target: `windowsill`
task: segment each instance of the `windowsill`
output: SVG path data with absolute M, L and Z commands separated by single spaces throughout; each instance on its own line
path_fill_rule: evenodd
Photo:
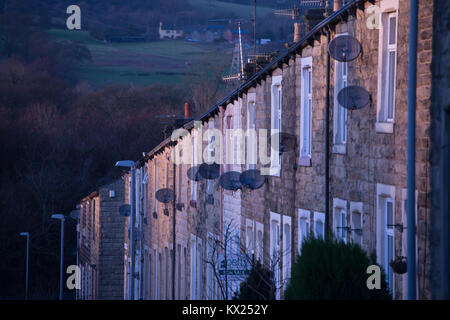
M 301 157 L 299 160 L 299 165 L 302 166 L 310 167 L 311 165 L 311 157 Z
M 394 131 L 394 122 L 376 122 L 375 125 L 375 129 L 377 133 L 393 133 Z
M 334 144 L 332 148 L 332 153 L 341 154 L 346 154 L 346 144 Z

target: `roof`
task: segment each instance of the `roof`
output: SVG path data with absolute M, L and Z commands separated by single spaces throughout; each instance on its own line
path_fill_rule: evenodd
M 350 15 L 355 16 L 357 9 L 364 9 L 364 3 L 369 2 L 374 4 L 375 0 L 351 0 L 340 9 L 321 21 L 308 32 L 305 36 L 295 43 L 284 53 L 273 60 L 266 66 L 251 77 L 231 93 L 210 108 L 196 119 L 185 124 L 183 128 L 190 130 L 192 129 L 195 121 L 200 121 L 204 122 L 219 113 L 221 107 L 226 107 L 227 104 L 232 103 L 240 98 L 245 92 L 259 84 L 276 69 L 280 67 L 284 64 L 288 64 L 291 57 L 296 55 L 305 47 L 309 45 L 313 45 L 315 40 L 320 39 L 320 36 L 326 34 L 330 29 L 334 29 L 339 22 L 346 21 Z M 167 138 L 140 160 L 140 166 L 147 160 L 152 158 L 167 146 L 175 145 L 177 143 Z

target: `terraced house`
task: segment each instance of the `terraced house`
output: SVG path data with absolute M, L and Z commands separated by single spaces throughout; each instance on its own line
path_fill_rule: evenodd
M 276 283 L 276 298 L 281 299 L 294 262 L 301 249 L 303 239 L 310 235 L 323 238 L 327 228 L 345 242 L 357 242 L 368 254 L 375 252 L 379 263 L 385 269 L 388 285 L 395 299 L 407 299 L 406 274 L 395 273 L 390 264 L 392 260 L 407 257 L 406 222 L 407 122 L 407 87 L 409 20 L 409 0 L 355 0 L 346 2 L 336 1 L 335 10 L 297 42 L 291 45 L 288 51 L 251 76 L 232 93 L 195 120 L 187 122 L 137 163 L 136 194 L 136 255 L 133 286 L 135 299 L 230 299 L 239 288 L 240 278 L 224 269 L 228 268 L 227 259 L 245 269 L 246 263 L 258 260 L 274 271 Z M 432 296 L 430 277 L 430 121 L 433 44 L 433 2 L 421 0 L 419 4 L 417 83 L 416 172 L 416 190 L 415 195 L 417 292 L 418 298 L 427 299 Z M 242 173 L 253 169 L 259 170 L 266 179 L 260 188 L 233 186 L 236 176 L 228 172 Z M 344 54 L 355 54 L 354 59 L 338 59 L 338 51 L 333 51 L 333 44 L 339 46 L 339 36 L 351 49 Z M 218 171 L 210 170 L 211 179 L 198 179 L 198 166 L 216 161 Z M 126 275 L 125 299 L 130 284 Z M 126 250 L 125 262 L 130 261 Z

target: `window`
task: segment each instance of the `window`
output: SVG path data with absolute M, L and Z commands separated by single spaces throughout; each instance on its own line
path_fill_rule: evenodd
M 339 224 L 338 231 L 339 239 L 343 241 L 345 244 L 347 241 L 347 225 L 346 212 L 344 209 L 340 209 L 339 211 L 339 215 L 338 220 L 339 218 Z
M 274 271 L 274 279 L 276 287 L 277 287 L 276 292 L 276 299 L 280 299 L 280 291 L 279 287 L 280 283 L 280 215 L 276 213 L 271 212 L 270 215 L 271 222 L 270 225 L 270 257 L 271 259 L 270 264 Z
M 256 259 L 260 261 L 264 260 L 263 259 L 263 235 L 264 225 L 261 223 L 257 222 L 255 223 L 256 227 L 256 242 L 255 251 Z
M 362 239 L 363 229 L 363 218 L 362 214 L 363 210 L 363 206 L 362 202 L 350 202 L 350 208 L 351 218 L 350 216 L 351 231 L 350 236 L 351 234 L 351 240 L 362 247 L 363 243 Z
M 234 137 L 232 133 L 233 125 L 233 119 L 231 115 L 229 115 L 225 117 L 225 127 L 226 131 L 225 131 L 227 135 L 225 141 L 225 163 L 224 161 L 225 167 L 225 172 L 231 171 L 233 162 L 232 156 L 234 153 L 232 149 L 233 144 L 232 140 Z
M 392 9 L 397 10 L 398 6 L 398 1 L 394 0 L 389 0 L 380 2 L 381 17 L 379 43 L 379 49 L 380 47 L 378 62 L 379 60 L 378 74 L 382 75 L 378 78 L 378 113 L 376 127 L 376 132 L 393 133 L 393 124 L 395 116 L 395 94 L 396 72 L 397 30 L 397 11 L 387 11 Z
M 206 263 L 206 293 L 208 299 L 218 299 L 218 293 L 219 287 L 215 275 L 214 270 L 215 266 L 211 262 L 218 261 L 218 250 L 216 241 L 218 240 L 218 237 L 212 234 L 209 234 L 207 244 L 207 259 L 210 263 Z
M 271 165 L 270 174 L 276 176 L 280 176 L 281 162 L 280 145 L 280 141 L 282 126 L 282 89 L 281 85 L 282 77 L 280 76 L 273 76 L 272 80 L 271 95 Z
M 283 283 L 285 287 L 286 287 L 291 274 L 291 264 L 292 248 L 291 243 L 292 239 L 291 234 L 291 217 L 287 216 L 283 216 L 283 226 L 284 224 L 283 231 Z
M 191 244 L 190 249 L 191 253 L 190 258 L 190 273 L 191 277 L 190 282 L 191 296 L 191 300 L 195 300 L 196 298 L 196 278 L 197 280 L 196 273 L 196 269 L 197 271 L 196 264 L 196 244 L 195 237 L 191 236 Z
M 390 267 L 390 263 L 394 258 L 394 229 L 393 227 L 394 223 L 393 208 L 393 204 L 392 199 L 389 198 L 385 200 L 384 214 L 385 216 L 385 235 L 384 244 L 385 246 L 384 265 L 386 269 L 386 276 L 389 288 L 393 289 L 393 281 L 394 281 L 392 268 Z
M 392 269 L 390 266 L 390 261 L 394 259 L 395 253 L 394 241 L 395 209 L 394 205 L 395 203 L 395 187 L 381 184 L 377 184 L 377 236 L 377 242 L 376 246 L 377 250 L 377 257 L 380 263 L 384 268 L 389 289 L 394 293 L 394 277 Z
M 310 229 L 310 211 L 306 210 L 300 209 L 298 211 L 298 254 L 302 253 L 301 252 L 302 242 L 309 237 Z
M 337 198 L 333 198 L 333 225 L 332 229 L 338 239 L 347 242 L 347 234 L 348 230 L 347 225 L 347 201 Z
M 213 161 L 214 158 L 215 160 L 215 150 L 214 145 L 215 139 L 215 135 L 211 135 L 208 144 L 208 158 L 207 156 L 208 163 Z M 208 196 L 212 196 L 214 191 L 214 180 L 208 179 L 207 182 L 207 194 Z M 215 129 L 214 128 L 214 121 L 212 118 L 208 123 L 208 128 L 211 130 Z
M 153 253 L 154 259 L 155 257 L 154 268 L 154 297 L 153 297 L 155 300 L 158 299 L 158 258 L 156 250 L 154 250 Z
M 339 104 L 338 99 L 338 95 L 340 91 L 348 85 L 347 79 L 348 71 L 348 67 L 347 62 L 343 62 L 335 61 L 335 67 L 334 106 L 334 115 L 333 119 L 334 125 L 334 141 L 333 152 L 340 153 L 345 153 L 345 145 L 347 138 L 346 136 L 347 132 L 346 124 L 347 116 L 347 110 Z
M 158 189 L 158 176 L 157 163 L 157 159 L 155 158 L 153 159 L 154 171 L 154 190 L 153 194 L 154 208 L 154 212 L 157 212 L 158 210 L 158 202 L 156 199 L 156 192 Z
M 256 164 L 257 158 L 257 151 L 256 128 L 256 107 L 255 103 L 256 93 L 249 93 L 247 99 L 248 99 L 247 104 L 247 134 L 248 132 L 247 139 L 247 169 L 254 169 Z
M 203 259 L 202 244 L 200 239 L 197 239 L 197 261 L 196 265 L 197 269 L 196 284 L 197 287 L 196 292 L 196 298 L 198 299 L 202 299 L 202 265 Z
M 325 214 L 323 213 L 318 212 L 314 212 L 314 236 L 317 238 L 323 239 L 325 234 Z
M 197 152 L 197 138 L 195 137 L 192 138 L 193 151 L 192 160 L 193 166 L 194 166 L 198 165 Z M 189 180 L 191 181 L 191 199 L 192 201 L 196 201 L 197 197 L 197 182 L 193 180 Z
M 253 225 L 253 221 L 249 219 L 247 219 L 246 226 L 246 251 L 247 255 L 251 257 L 252 254 L 254 254 L 254 238 Z
M 301 76 L 301 104 L 300 147 L 300 165 L 310 165 L 311 153 L 311 146 L 312 124 L 312 57 L 302 58 L 301 65 L 302 69 Z

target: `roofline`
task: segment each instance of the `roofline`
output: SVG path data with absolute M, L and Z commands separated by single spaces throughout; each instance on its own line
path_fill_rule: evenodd
M 206 121 L 212 116 L 219 112 L 220 106 L 224 107 L 228 104 L 238 100 L 244 92 L 257 85 L 260 79 L 272 74 L 272 71 L 282 66 L 291 56 L 296 54 L 308 45 L 312 45 L 317 38 L 317 34 L 321 35 L 330 32 L 325 28 L 334 27 L 339 22 L 347 19 L 349 15 L 355 16 L 358 8 L 363 10 L 365 2 L 375 3 L 375 0 L 352 0 L 320 22 L 302 38 L 291 46 L 287 51 L 276 58 L 233 91 L 194 120 L 192 120 L 181 127 L 189 130 L 193 128 L 195 121 Z M 169 144 L 175 145 L 177 143 L 169 137 L 162 141 L 158 146 L 154 148 L 142 159 L 138 161 L 140 167 L 146 161 L 152 158 Z

